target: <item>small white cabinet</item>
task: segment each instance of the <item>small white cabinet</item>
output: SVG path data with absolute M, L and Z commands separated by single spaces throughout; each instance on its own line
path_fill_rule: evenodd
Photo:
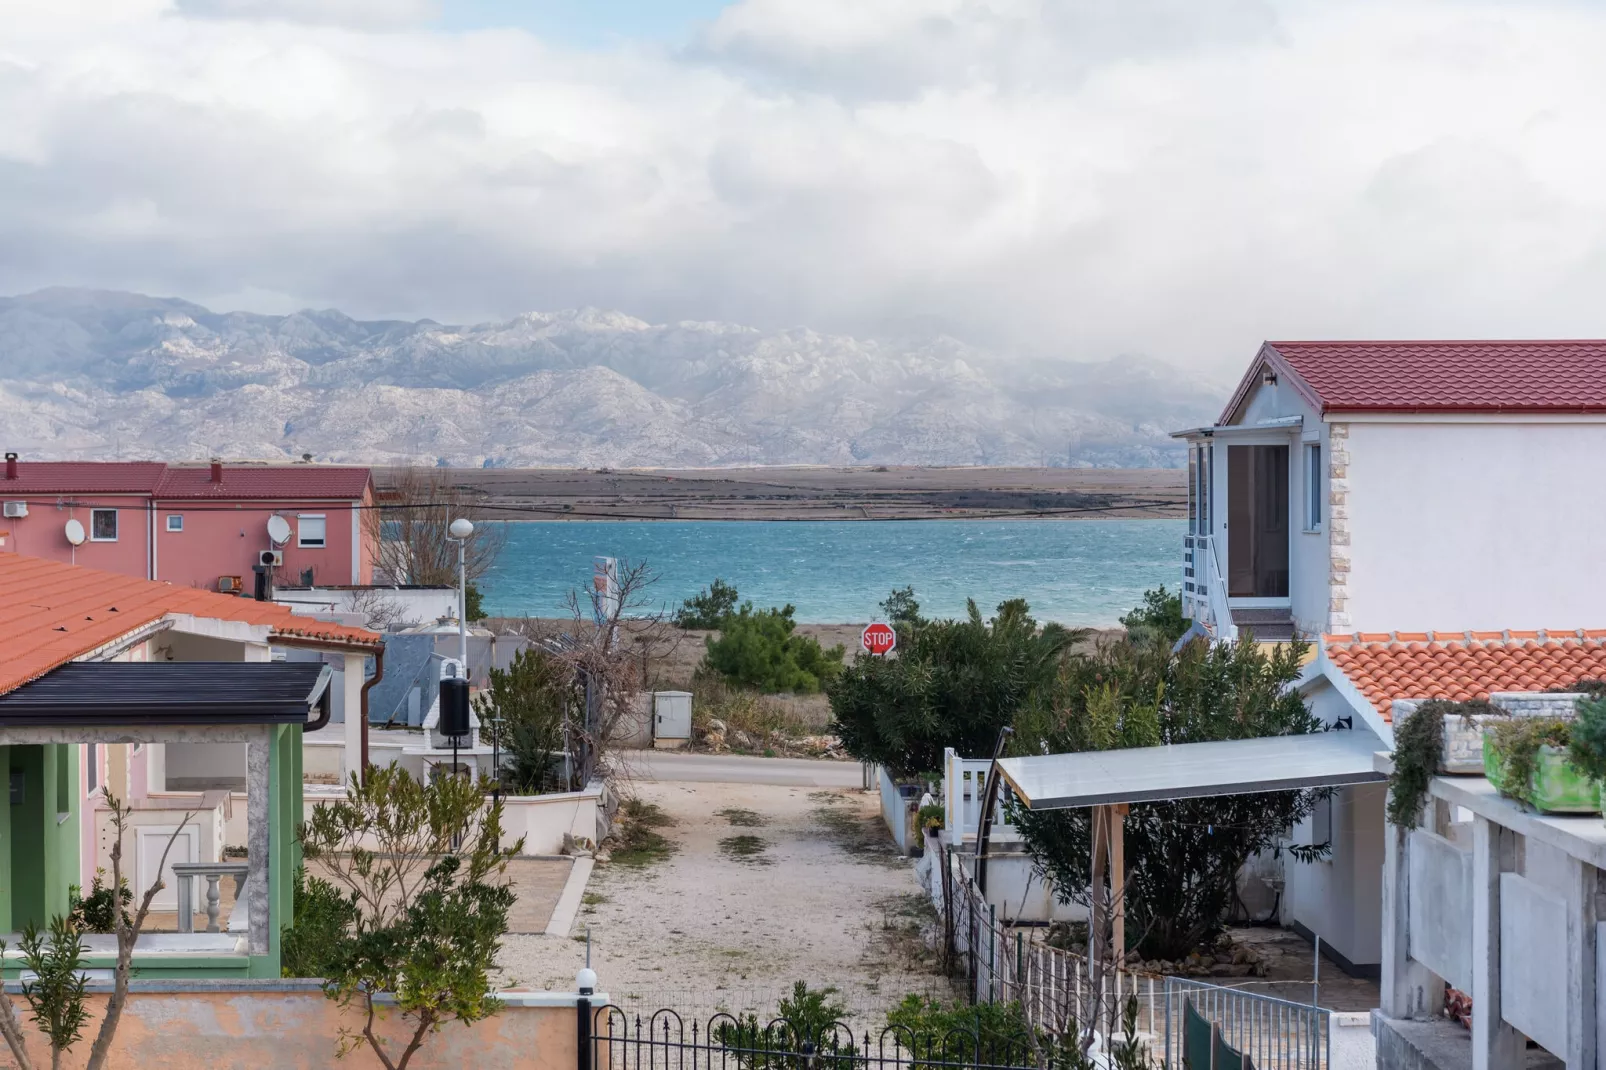
M 671 746 L 682 745 L 691 738 L 691 715 L 692 693 L 682 691 L 662 691 L 653 694 L 653 736 L 655 744 L 661 742 Z

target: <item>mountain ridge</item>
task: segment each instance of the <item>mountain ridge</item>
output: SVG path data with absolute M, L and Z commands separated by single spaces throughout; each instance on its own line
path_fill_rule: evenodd
M 1084 363 L 1012 359 L 941 333 L 897 338 L 856 337 L 799 327 L 770 330 L 712 320 L 653 324 L 620 311 L 596 308 L 525 312 L 503 321 L 459 325 L 423 320 L 357 320 L 334 308 L 288 313 L 216 312 L 189 301 L 117 291 L 54 288 L 0 299 L 0 408 L 15 414 L 6 447 L 43 459 L 107 459 L 111 457 L 294 459 L 305 453 L 334 462 L 504 467 L 711 467 L 760 464 L 999 464 L 1170 467 L 1183 459 L 1168 431 L 1211 419 L 1226 390 L 1144 357 Z

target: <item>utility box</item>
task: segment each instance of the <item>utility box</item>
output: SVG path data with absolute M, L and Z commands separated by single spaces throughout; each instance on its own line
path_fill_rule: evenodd
M 665 691 L 653 693 L 653 743 L 656 748 L 678 748 L 688 746 L 691 735 L 691 717 L 692 693 L 680 691 Z

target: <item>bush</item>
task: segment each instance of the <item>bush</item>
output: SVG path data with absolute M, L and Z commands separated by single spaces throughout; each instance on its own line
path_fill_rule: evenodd
M 802 981 L 797 981 L 791 995 L 780 1000 L 775 1018 L 762 1026 L 755 1015 L 749 1014 L 735 1021 L 725 1021 L 711 1029 L 711 1037 L 728 1051 L 743 1070 L 792 1070 L 804 1064 L 796 1055 L 806 1043 L 812 1045 L 814 1058 L 807 1064 L 815 1070 L 856 1070 L 853 1031 L 841 1023 L 848 1010 L 836 997 L 840 991 L 834 987 L 811 989 Z
M 891 591 L 887 599 L 879 604 L 883 612 L 883 620 L 893 624 L 904 624 L 915 628 L 926 622 L 920 614 L 920 605 L 916 598 L 913 586 L 906 586 Z
M 534 646 L 519 652 L 507 670 L 490 669 L 490 691 L 476 696 L 475 703 L 485 739 L 500 746 L 505 754 L 503 778 L 509 793 L 531 795 L 553 790 L 568 790 L 557 768 L 565 746 L 564 720 L 574 696 L 571 671 L 559 661 Z
M 1183 616 L 1180 594 L 1172 595 L 1164 586 L 1144 592 L 1142 604 L 1118 619 L 1134 640 L 1150 639 L 1167 645 L 1174 644 L 1187 630 L 1189 623 Z
M 350 896 L 344 895 L 328 882 L 316 877 L 308 877 L 303 865 L 296 868 L 293 901 L 293 924 L 283 927 L 281 935 L 281 976 L 292 978 L 325 978 L 338 968 L 340 950 L 358 914 Z
M 684 601 L 672 618 L 675 625 L 683 629 L 711 630 L 719 628 L 724 620 L 735 612 L 738 599 L 737 589 L 717 577 L 708 588 L 702 590 L 695 596 Z
M 1431 778 L 1437 775 L 1443 759 L 1443 723 L 1446 716 L 1456 716 L 1469 719 L 1478 715 L 1505 714 L 1503 710 L 1484 700 L 1457 702 L 1446 700 L 1430 700 L 1420 704 L 1413 713 L 1395 725 L 1394 772 L 1390 775 L 1387 814 L 1388 823 L 1409 828 L 1418 824 L 1427 795 Z
M 1584 698 L 1577 702 L 1577 718 L 1572 727 L 1569 751 L 1569 761 L 1581 772 L 1596 779 L 1606 780 L 1606 697 Z
M 81 932 L 100 934 L 110 934 L 116 931 L 116 921 L 113 892 L 110 884 L 106 881 L 103 869 L 98 869 L 93 879 L 90 894 L 84 898 L 72 897 L 70 913 L 73 924 Z M 133 899 L 128 879 L 124 877 L 122 885 L 124 907 L 123 916 L 126 923 L 133 924 L 126 905 Z
M 960 1004 L 946 1007 L 939 1001 L 908 994 L 900 1004 L 886 1013 L 887 1026 L 910 1054 L 912 1065 L 918 1067 L 970 1061 L 971 1053 L 980 1052 L 979 1062 L 1003 1066 L 1028 1065 L 1031 1060 L 1026 1022 L 1017 1002 L 980 1003 L 973 1006 Z
M 1031 697 L 1053 680 L 1061 653 L 1082 634 L 1052 624 L 1039 628 L 1023 599 L 1001 603 L 995 617 L 984 623 L 973 601 L 966 620 L 933 621 L 899 634 L 903 642 L 895 657 L 859 656 L 828 688 L 834 724 L 847 752 L 862 761 L 883 764 L 894 777 L 909 777 L 941 768 L 943 749 L 950 746 L 966 757 L 991 756 L 1000 727 L 1010 725 Z
M 756 611 L 746 602 L 738 612 L 722 619 L 718 638 L 708 637 L 702 668 L 720 674 L 729 682 L 767 692 L 816 693 L 841 671 L 844 649 L 839 646 L 825 650 L 814 637 L 795 635 L 794 606 Z

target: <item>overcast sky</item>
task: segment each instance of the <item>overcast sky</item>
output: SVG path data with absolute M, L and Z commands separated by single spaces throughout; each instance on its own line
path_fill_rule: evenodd
M 977 342 L 1081 359 L 1140 353 L 1205 370 L 1239 368 L 1262 337 L 1602 336 L 1606 288 L 1606 3 L 1533 0 L 1266 0 L 527 0 L 0 0 L 0 294 L 58 285 L 122 288 L 259 311 L 335 306 L 354 315 L 463 320 L 582 305 L 614 307 L 651 320 L 711 319 L 860 331 L 939 326 Z

